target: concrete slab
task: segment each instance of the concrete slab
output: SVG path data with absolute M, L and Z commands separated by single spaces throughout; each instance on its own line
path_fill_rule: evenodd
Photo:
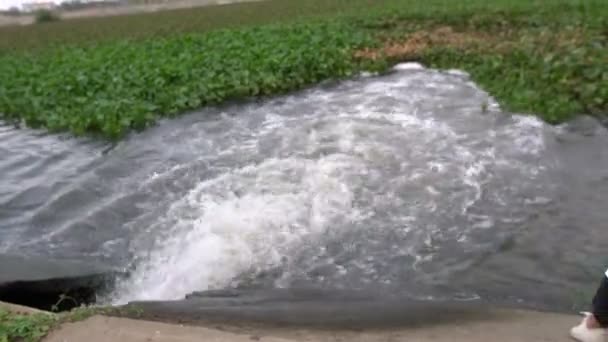
M 415 328 L 401 328 L 397 327 L 389 329 L 335 330 L 331 329 L 321 330 L 297 327 L 273 327 L 219 326 L 222 330 L 193 326 L 187 326 L 122 318 L 95 316 L 81 322 L 67 324 L 50 334 L 44 341 L 49 342 L 161 342 L 188 342 L 192 341 L 219 342 L 229 341 L 234 342 L 256 341 L 277 342 L 312 341 L 324 341 L 337 342 L 341 341 L 364 342 L 404 341 L 415 342 L 522 342 L 534 341 L 559 342 L 570 341 L 567 333 L 570 327 L 578 322 L 578 317 L 568 315 L 527 311 L 509 310 L 497 312 L 492 319 L 466 322 L 432 325 Z
M 258 336 L 228 332 L 201 327 L 185 326 L 162 323 L 101 316 L 94 316 L 84 321 L 66 324 L 49 335 L 44 341 L 49 342 L 158 342 L 188 342 L 192 341 L 219 342 L 249 342 L 253 341 L 276 342 L 289 342 L 290 340 L 282 338 L 272 337 L 259 338 Z

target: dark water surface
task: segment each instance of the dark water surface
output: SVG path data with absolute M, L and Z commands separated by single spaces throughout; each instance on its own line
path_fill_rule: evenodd
M 586 298 L 580 294 L 593 289 L 608 262 L 606 224 L 608 217 L 608 130 L 588 117 L 554 128 L 532 117 L 502 113 L 492 99 L 461 74 L 402 67 L 389 76 L 363 78 L 260 102 L 208 109 L 165 122 L 114 145 L 0 125 L 0 252 L 95 261 L 132 268 L 131 278 L 121 281 L 109 300 L 119 303 L 133 300 L 181 298 L 192 291 L 233 287 L 287 288 L 305 286 L 376 291 L 422 298 L 500 298 L 562 310 Z

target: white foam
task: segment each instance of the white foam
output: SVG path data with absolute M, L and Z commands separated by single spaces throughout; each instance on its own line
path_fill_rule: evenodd
M 265 269 L 279 263 L 281 258 L 310 234 L 323 233 L 338 221 L 356 219 L 356 211 L 351 205 L 353 195 L 343 178 L 345 170 L 353 165 L 345 165 L 348 161 L 337 154 L 315 161 L 292 158 L 282 160 L 270 159 L 258 165 L 251 165 L 202 183 L 173 205 L 167 214 L 169 221 L 176 222 L 176 226 L 170 228 L 174 233 L 168 240 L 158 241 L 159 249 L 154 251 L 144 268 L 139 269 L 123 290 L 118 302 L 132 299 L 179 298 L 188 293 L 200 289 L 226 286 L 236 274 L 254 269 Z M 297 179 L 288 177 L 289 174 L 299 174 Z
M 406 70 L 420 70 L 424 69 L 424 66 L 422 64 L 414 62 L 409 62 L 405 63 L 401 63 L 397 64 L 392 68 L 395 70 L 403 71 Z
M 470 78 L 470 74 L 465 71 L 457 69 L 449 69 L 445 71 L 448 74 L 464 78 L 465 79 L 466 79 Z

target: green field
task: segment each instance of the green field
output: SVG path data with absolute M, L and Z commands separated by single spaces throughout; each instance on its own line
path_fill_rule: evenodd
M 537 114 L 549 122 L 558 123 L 582 113 L 602 116 L 608 114 L 608 2 L 597 0 L 494 1 L 408 0 L 271 0 L 258 2 L 126 16 L 71 20 L 20 27 L 0 27 L 0 112 L 4 119 L 54 131 L 70 131 L 76 134 L 100 134 L 108 138 L 119 138 L 132 129 L 142 129 L 160 118 L 228 100 L 277 94 L 308 86 L 323 80 L 345 78 L 363 70 L 383 70 L 397 61 L 414 60 L 433 67 L 465 69 L 483 87 L 496 97 L 506 110 Z

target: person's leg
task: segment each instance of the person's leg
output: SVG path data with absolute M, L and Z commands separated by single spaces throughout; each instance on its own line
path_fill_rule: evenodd
M 582 342 L 606 342 L 608 336 L 606 333 L 608 326 L 608 270 L 602 279 L 594 297 L 592 302 L 593 312 L 589 313 L 583 313 L 585 317 L 579 325 L 571 329 L 570 334 L 575 340 Z
M 602 279 L 600 284 L 593 299 L 593 315 L 599 326 L 604 328 L 608 328 L 608 270 L 605 275 Z

